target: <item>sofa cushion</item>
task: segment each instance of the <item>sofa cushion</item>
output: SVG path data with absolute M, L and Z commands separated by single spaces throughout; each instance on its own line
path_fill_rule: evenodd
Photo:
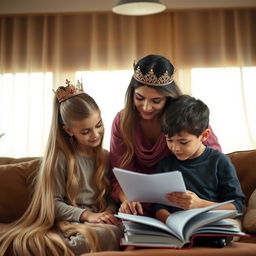
M 36 159 L 38 159 L 38 157 L 26 157 L 20 158 L 4 157 L 0 157 L 0 165 L 12 164 L 16 164 L 18 163 L 30 161 Z
M 256 189 L 255 189 L 250 198 L 248 204 L 248 208 L 244 217 L 243 221 L 243 225 L 246 231 L 251 232 L 256 232 Z
M 242 189 L 246 196 L 246 206 L 252 193 L 256 187 L 256 173 L 255 169 L 256 163 L 256 150 L 249 150 L 247 151 L 238 151 L 228 154 L 237 171 L 237 175 L 239 179 Z
M 40 163 L 40 159 L 38 158 L 33 160 L 28 161 L 14 164 L 10 164 L 0 165 L 0 222 L 7 223 L 14 221 L 22 215 L 28 206 L 31 193 L 32 185 L 31 187 L 32 180 L 38 168 Z

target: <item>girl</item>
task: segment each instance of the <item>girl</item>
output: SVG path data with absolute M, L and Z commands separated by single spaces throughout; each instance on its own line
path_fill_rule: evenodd
M 112 127 L 110 150 L 110 157 L 112 166 L 123 168 L 133 171 L 145 173 L 154 173 L 158 162 L 169 154 L 164 135 L 161 131 L 161 119 L 163 111 L 167 103 L 173 99 L 181 95 L 181 91 L 175 83 L 173 79 L 174 67 L 168 59 L 159 55 L 148 55 L 139 60 L 134 67 L 134 73 L 127 89 L 125 106 L 123 110 L 117 114 L 113 122 Z M 128 201 L 120 186 L 114 177 L 112 183 L 113 190 L 112 194 L 115 199 L 122 203 L 120 209 L 121 212 L 137 214 L 137 213 L 151 215 L 151 206 L 144 204 L 144 212 L 139 202 L 132 202 Z M 221 150 L 220 146 L 216 137 L 212 132 L 205 144 L 218 150 Z
M 67 80 L 67 86 L 58 88 L 55 94 L 52 122 L 48 143 L 41 167 L 37 177 L 34 194 L 29 207 L 21 219 L 13 223 L 9 231 L 1 234 L 0 241 L 1 245 L 0 255 L 6 255 L 7 251 L 19 255 L 61 256 L 66 255 L 77 255 L 91 251 L 108 250 L 117 250 L 121 233 L 118 226 L 119 222 L 113 215 L 116 210 L 116 206 L 109 196 L 110 186 L 108 178 L 109 164 L 107 151 L 103 150 L 102 143 L 104 129 L 99 109 L 95 101 L 88 95 L 83 92 L 82 84 L 73 85 Z

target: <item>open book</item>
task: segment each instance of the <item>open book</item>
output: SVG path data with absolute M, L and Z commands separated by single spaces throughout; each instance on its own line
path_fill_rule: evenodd
M 174 192 L 186 192 L 186 187 L 182 175 L 180 171 L 166 172 L 167 173 L 146 174 L 138 173 L 117 168 L 113 168 L 113 171 L 128 200 L 133 201 L 152 203 L 160 203 L 162 204 L 176 206 L 176 205 L 171 203 L 167 198 L 166 200 L 166 194 Z
M 123 245 L 127 245 L 151 247 L 168 247 L 173 248 L 192 247 L 193 243 L 193 239 L 197 236 L 250 236 L 240 231 L 235 225 L 233 221 L 226 218 L 233 218 L 239 215 L 236 210 L 215 210 L 213 209 L 233 201 L 231 200 L 212 206 L 175 212 L 168 217 L 166 223 L 161 222 L 161 221 L 151 217 L 119 213 L 115 216 L 122 219 L 125 229 L 124 237 L 121 242 Z

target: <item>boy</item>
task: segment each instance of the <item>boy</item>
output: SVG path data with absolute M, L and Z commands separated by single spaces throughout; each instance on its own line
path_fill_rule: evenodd
M 160 172 L 166 172 L 178 170 L 182 172 L 187 191 L 186 193 L 176 192 L 167 195 L 167 199 L 180 207 L 175 207 L 157 204 L 154 205 L 155 215 L 159 220 L 165 222 L 169 215 L 174 212 L 180 210 L 185 210 L 204 207 L 233 199 L 235 201 L 226 205 L 215 209 L 237 210 L 242 213 L 245 198 L 238 180 L 235 169 L 228 156 L 211 148 L 204 145 L 203 143 L 209 135 L 209 109 L 202 101 L 187 95 L 183 95 L 174 100 L 164 111 L 161 128 L 166 136 L 167 146 L 173 154 L 160 161 L 157 170 Z

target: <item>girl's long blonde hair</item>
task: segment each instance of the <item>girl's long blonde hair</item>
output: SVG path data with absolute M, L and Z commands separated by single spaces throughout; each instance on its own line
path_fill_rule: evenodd
M 139 82 L 132 77 L 132 78 L 126 92 L 125 102 L 125 106 L 121 114 L 121 121 L 120 125 L 121 133 L 123 137 L 123 141 L 126 148 L 121 158 L 121 163 L 120 167 L 125 168 L 132 160 L 134 156 L 134 126 L 138 113 L 134 104 L 134 93 L 135 89 L 141 86 L 145 86 L 145 84 Z M 148 55 L 143 58 L 133 67 L 136 71 L 139 65 L 141 72 L 145 75 L 152 69 L 154 73 L 158 78 L 162 75 L 167 71 L 169 76 L 172 76 L 174 71 L 174 67 L 168 59 L 162 56 L 158 55 Z M 168 85 L 162 86 L 147 86 L 154 89 L 167 98 L 166 104 L 174 98 L 176 98 L 182 94 L 181 90 L 179 88 L 174 81 Z
M 71 120 L 79 120 L 89 117 L 93 111 L 100 111 L 95 101 L 88 95 L 84 93 L 73 97 L 60 103 L 55 97 L 54 101 L 54 107 L 50 132 L 45 154 L 35 181 L 34 193 L 30 204 L 28 208 L 21 218 L 14 222 L 8 230 L 0 234 L 0 255 L 7 255 L 7 251 L 17 255 L 33 256 L 37 255 L 44 256 L 61 256 L 65 255 L 69 256 L 73 255 L 72 251 L 68 248 L 63 240 L 52 229 L 55 223 L 53 188 L 54 190 L 54 170 L 59 152 L 63 153 L 66 159 L 67 167 L 67 177 L 66 190 L 69 203 L 74 206 L 76 205 L 76 197 L 78 190 L 78 182 L 76 172 L 77 168 L 76 164 L 75 149 L 68 135 L 64 130 L 63 125 L 69 126 Z M 94 177 L 94 181 L 98 194 L 96 201 L 96 205 L 99 211 L 103 211 L 107 203 L 105 199 L 105 195 L 109 190 L 110 185 L 105 173 L 108 167 L 101 141 L 101 145 L 94 149 L 96 166 L 96 171 Z M 63 232 L 72 234 L 79 232 L 83 234 L 88 242 L 91 251 L 96 251 L 100 249 L 98 237 L 89 224 L 71 224 L 67 222 L 56 224 Z

